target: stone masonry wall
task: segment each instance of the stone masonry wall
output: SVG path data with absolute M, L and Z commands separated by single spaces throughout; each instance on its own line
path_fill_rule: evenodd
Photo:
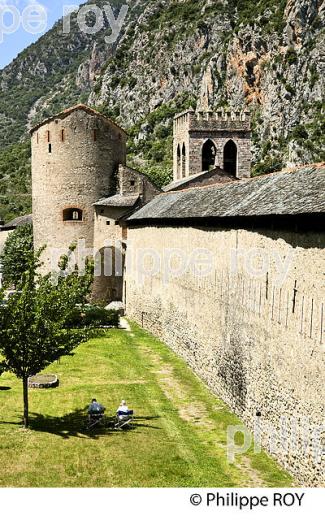
M 94 233 L 94 209 L 91 204 L 111 194 L 114 189 L 114 177 L 119 163 L 126 163 L 126 136 L 114 125 L 107 124 L 100 118 L 79 109 L 63 117 L 47 122 L 32 134 L 32 183 L 34 239 L 36 248 L 47 245 L 42 258 L 45 264 L 43 270 L 47 272 L 53 267 L 52 250 L 65 249 L 73 242 L 84 238 L 86 248 L 93 247 Z M 63 221 L 63 211 L 68 208 L 80 208 L 83 213 L 82 221 Z
M 232 131 L 226 131 L 196 132 L 190 133 L 189 151 L 190 175 L 198 173 L 202 170 L 202 148 L 207 139 L 211 139 L 216 147 L 216 159 L 215 166 L 222 168 L 224 168 L 224 148 L 228 141 L 231 140 L 237 145 L 237 169 L 236 178 L 240 179 L 250 177 L 251 163 L 251 145 L 250 134 L 246 132 Z
M 146 175 L 125 165 L 121 164 L 118 171 L 118 184 L 117 188 L 120 195 L 126 196 L 139 195 L 141 198 L 141 204 L 145 204 L 154 198 L 161 190 L 154 185 Z
M 119 220 L 133 210 L 133 208 L 120 206 L 96 206 L 95 212 L 94 233 L 94 247 L 96 252 L 100 253 L 101 257 L 100 271 L 95 272 L 95 277 L 93 289 L 93 295 L 94 299 L 104 301 L 108 303 L 112 301 L 122 301 L 123 297 L 123 277 L 125 258 L 125 250 L 123 242 L 127 237 L 127 229 L 125 223 Z M 152 182 L 143 174 L 120 163 L 118 170 L 117 179 L 117 193 L 122 196 L 139 196 L 138 206 L 146 203 L 153 199 L 160 190 L 154 186 Z
M 173 144 L 174 176 L 173 174 L 174 181 L 202 172 L 202 148 L 205 142 L 209 139 L 213 140 L 217 153 L 215 166 L 224 168 L 224 147 L 229 140 L 233 140 L 237 147 L 237 168 L 236 177 L 240 179 L 250 177 L 251 167 L 251 125 L 250 116 L 247 112 L 242 113 L 222 112 L 194 112 L 194 110 L 189 110 L 175 117 L 173 131 L 174 137 Z M 183 146 L 185 146 L 185 158 L 182 153 Z
M 324 387 L 325 360 L 324 329 L 324 235 L 264 231 L 202 229 L 196 228 L 140 227 L 130 229 L 126 279 L 128 316 L 158 336 L 185 359 L 192 368 L 231 408 L 253 430 L 258 425 L 262 432 L 262 443 L 295 478 L 302 485 L 325 485 L 324 456 L 321 452 L 321 443 L 324 439 L 325 394 Z M 199 267 L 207 268 L 206 260 L 213 267 L 203 274 Z M 185 271 L 180 268 L 186 264 Z
M 104 301 L 108 303 L 115 301 L 122 301 L 123 294 L 124 249 L 122 244 L 124 237 L 124 229 L 118 220 L 126 213 L 126 208 L 114 207 L 104 207 L 96 207 L 94 234 L 94 246 L 96 253 L 100 255 L 96 260 L 99 271 L 95 271 L 95 275 L 93 289 L 93 298 L 98 301 Z

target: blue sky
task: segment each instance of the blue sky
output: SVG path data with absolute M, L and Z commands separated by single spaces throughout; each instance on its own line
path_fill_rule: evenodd
M 62 18 L 63 12 L 63 6 L 84 4 L 86 0 L 0 0 L 0 70 L 9 63 L 24 49 L 32 43 L 39 39 L 41 35 L 48 31 L 58 19 Z M 31 34 L 28 30 L 28 24 L 35 27 L 35 31 L 40 28 L 37 22 L 32 22 L 28 15 L 34 15 L 30 6 L 38 4 L 44 8 L 46 13 L 44 20 L 44 30 L 35 34 Z M 13 24 L 13 10 L 16 17 L 15 26 L 12 33 L 8 34 L 8 27 Z M 24 13 L 27 24 L 24 29 L 21 18 L 19 23 L 18 14 L 22 18 Z M 25 11 L 26 8 L 31 10 Z

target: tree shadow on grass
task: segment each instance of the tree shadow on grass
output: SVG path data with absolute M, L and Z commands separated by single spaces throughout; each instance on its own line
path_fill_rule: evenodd
M 114 430 L 115 417 L 105 416 L 105 421 L 103 425 L 98 425 L 90 430 L 88 426 L 88 418 L 87 411 L 88 407 L 74 411 L 61 417 L 32 413 L 29 414 L 29 429 L 34 431 L 43 432 L 59 436 L 66 440 L 72 437 L 77 437 L 81 439 L 87 439 L 85 438 L 96 439 L 108 435 L 120 434 L 126 431 L 135 431 L 141 428 L 161 429 L 151 424 L 146 423 L 160 418 L 159 416 L 140 416 L 135 418 L 131 428 L 119 430 Z M 22 421 L 0 421 L 0 424 L 5 424 L 22 425 Z
M 105 421 L 103 425 L 98 425 L 90 430 L 88 426 L 87 406 L 83 409 L 78 409 L 61 417 L 56 417 L 34 413 L 30 415 L 29 426 L 31 430 L 57 435 L 65 439 L 72 437 L 97 439 L 107 435 L 120 434 L 124 430 L 114 430 L 113 426 L 115 421 L 114 417 L 105 416 Z M 161 429 L 157 427 L 146 423 L 146 421 L 150 421 L 160 418 L 157 416 L 148 417 L 137 417 L 132 424 L 132 431 L 141 428 Z
M 61 417 L 46 415 L 35 413 L 31 413 L 29 417 L 29 427 L 31 430 L 53 434 L 61 437 L 65 439 L 72 437 L 98 437 L 99 434 L 108 433 L 103 429 L 98 429 L 97 431 L 87 430 L 87 408 L 83 409 L 78 409 Z

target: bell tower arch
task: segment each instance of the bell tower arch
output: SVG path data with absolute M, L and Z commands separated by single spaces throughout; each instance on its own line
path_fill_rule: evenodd
M 209 111 L 196 111 L 190 109 L 174 117 L 174 181 L 180 180 L 205 171 L 211 171 L 214 167 L 218 167 L 236 178 L 240 179 L 250 177 L 251 173 L 251 119 L 249 111 L 234 112 L 219 110 L 215 112 Z

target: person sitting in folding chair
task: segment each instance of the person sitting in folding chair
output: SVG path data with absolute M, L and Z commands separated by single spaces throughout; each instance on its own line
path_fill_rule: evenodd
M 130 425 L 133 420 L 134 413 L 133 410 L 129 410 L 125 400 L 122 400 L 120 405 L 116 412 L 117 420 L 116 425 L 115 423 L 115 428 L 120 429 L 124 428 L 128 425 Z
M 97 402 L 98 401 L 94 398 L 90 404 L 88 408 L 88 428 L 92 428 L 99 424 L 103 423 L 105 408 L 104 406 Z

